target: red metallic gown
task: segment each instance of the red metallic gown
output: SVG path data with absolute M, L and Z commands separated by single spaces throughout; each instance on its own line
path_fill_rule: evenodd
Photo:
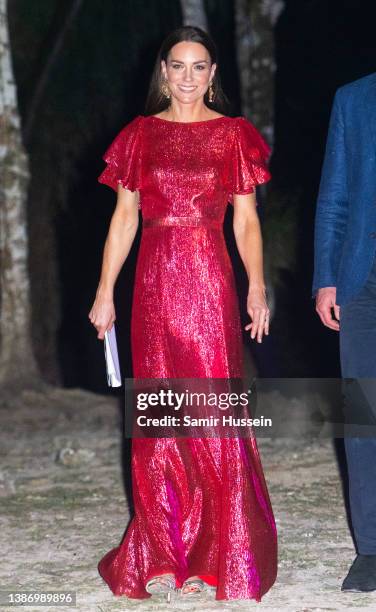
M 117 190 L 118 183 L 132 191 L 139 190 L 143 229 L 137 264 L 132 309 L 131 335 L 134 378 L 234 378 L 242 376 L 242 352 L 241 329 L 234 277 L 222 230 L 225 211 L 234 194 L 246 194 L 270 178 L 266 163 L 269 149 L 255 127 L 245 118 L 218 117 L 211 120 L 185 123 L 169 121 L 153 116 L 138 116 L 121 130 L 104 155 L 107 166 L 98 180 Z M 198 575 L 216 587 L 216 599 L 254 598 L 259 601 L 275 581 L 277 564 L 276 528 L 255 438 L 212 438 L 134 438 L 132 442 L 132 475 L 135 515 L 128 526 L 121 544 L 106 554 L 99 563 L 99 572 L 114 594 L 137 598 L 150 597 L 144 586 L 150 578 L 165 572 L 174 572 L 179 587 L 188 576 Z

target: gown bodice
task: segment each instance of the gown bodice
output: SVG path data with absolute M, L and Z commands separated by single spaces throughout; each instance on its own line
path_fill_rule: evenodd
M 269 147 L 251 122 L 242 117 L 233 118 L 224 116 L 204 121 L 184 123 L 165 120 L 155 116 L 144 116 L 139 115 L 121 130 L 103 156 L 108 165 L 98 180 L 116 190 L 119 183 L 132 191 L 138 190 L 143 219 L 171 217 L 195 217 L 222 220 L 228 202 L 233 202 L 233 194 L 247 194 L 253 192 L 255 185 L 266 182 L 270 177 L 266 162 L 269 154 Z

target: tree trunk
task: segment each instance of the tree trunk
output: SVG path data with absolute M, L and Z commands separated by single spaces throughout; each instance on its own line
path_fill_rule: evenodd
M 198 26 L 206 31 L 208 30 L 208 26 L 206 14 L 203 0 L 181 0 L 181 6 L 183 17 L 183 25 Z
M 274 76 L 275 67 L 274 56 L 274 38 L 273 27 L 284 5 L 283 0 L 236 0 L 236 28 L 237 50 L 241 87 L 242 112 L 245 116 L 250 118 L 271 144 L 273 143 Z
M 242 113 L 246 118 L 251 118 L 251 99 L 252 95 L 251 88 L 251 65 L 252 43 L 252 29 L 250 17 L 250 4 L 251 0 L 235 0 L 235 24 L 236 44 L 237 60 L 240 83 L 240 93 Z
M 280 0 L 236 0 L 235 11 L 237 55 L 240 79 L 242 114 L 253 122 L 271 146 L 274 141 L 274 74 L 275 70 L 274 51 L 274 26 L 284 6 L 284 2 Z M 273 317 L 275 309 L 275 293 L 274 288 L 277 277 L 275 259 L 275 238 L 280 244 L 280 238 L 274 234 L 275 216 L 278 222 L 281 218 L 278 213 L 280 195 L 261 187 L 260 190 L 261 200 L 267 199 L 265 208 L 266 212 L 264 226 L 265 282 L 266 280 L 269 306 Z
M 0 187 L 0 292 L 1 307 L 0 330 L 0 382 L 4 385 L 11 385 L 14 389 L 29 385 L 35 386 L 39 382 L 40 377 L 32 349 L 30 333 L 30 291 L 28 269 L 28 241 L 26 221 L 26 197 L 29 180 L 29 169 L 27 156 L 22 143 L 16 92 L 12 66 L 8 30 L 6 0 L 0 0 L 0 111 L 1 119 L 0 142 L 0 160 L 2 168 Z

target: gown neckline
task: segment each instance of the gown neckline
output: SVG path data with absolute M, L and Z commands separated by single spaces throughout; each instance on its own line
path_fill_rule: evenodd
M 204 120 L 198 121 L 185 122 L 179 121 L 174 121 L 168 120 L 158 117 L 154 115 L 149 115 L 148 117 L 164 123 L 169 123 L 173 125 L 192 125 L 205 124 L 222 120 L 226 119 L 230 119 L 230 117 L 225 115 L 211 119 Z

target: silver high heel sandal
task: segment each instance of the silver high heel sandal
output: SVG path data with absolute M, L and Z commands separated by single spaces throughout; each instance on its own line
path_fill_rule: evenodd
M 156 576 L 149 580 L 146 585 L 145 588 L 148 593 L 152 595 L 160 595 L 165 594 L 169 604 L 171 601 L 171 593 L 176 592 L 176 585 L 175 578 L 173 574 L 164 574 L 159 576 Z
M 187 579 L 183 584 L 180 590 L 181 595 L 184 596 L 193 595 L 208 591 L 211 591 L 215 590 L 215 587 L 212 587 L 204 581 L 197 576 L 194 576 Z

